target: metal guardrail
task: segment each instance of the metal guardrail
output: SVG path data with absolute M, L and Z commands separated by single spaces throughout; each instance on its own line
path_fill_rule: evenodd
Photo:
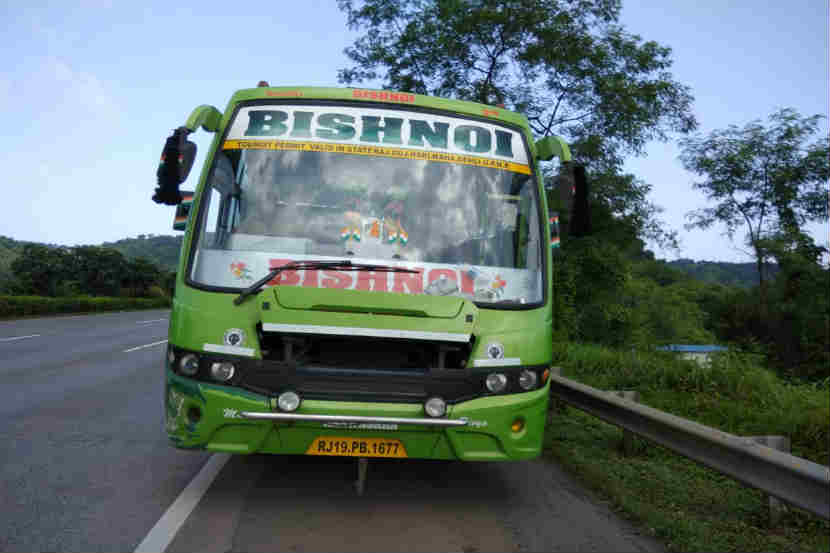
M 551 374 L 551 392 L 554 397 L 610 423 L 632 432 L 727 475 L 747 485 L 757 488 L 790 504 L 802 508 L 826 519 L 830 519 L 830 468 L 757 443 L 749 439 L 737 436 L 649 407 L 620 398 L 608 393 L 557 375 Z

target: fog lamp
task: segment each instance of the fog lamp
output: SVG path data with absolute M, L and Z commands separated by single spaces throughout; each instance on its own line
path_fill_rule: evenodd
M 485 384 L 487 389 L 491 392 L 495 393 L 499 393 L 505 390 L 507 385 L 507 378 L 504 374 L 498 373 L 491 373 L 486 377 Z
M 215 380 L 223 382 L 228 381 L 234 376 L 235 368 L 233 364 L 229 362 L 214 362 L 211 366 L 211 375 Z
M 427 400 L 424 405 L 424 409 L 427 415 L 431 417 L 441 417 L 445 415 L 447 411 L 447 407 L 446 403 L 442 398 L 438 397 L 432 397 Z
M 179 363 L 179 368 L 181 373 L 188 376 L 193 376 L 198 372 L 199 366 L 199 362 L 198 357 L 194 354 L 185 354 L 181 359 Z
M 520 374 L 519 379 L 519 383 L 520 387 L 524 390 L 530 390 L 536 387 L 538 379 L 537 374 L 533 371 L 527 370 L 523 370 Z
M 297 393 L 292 391 L 288 391 L 278 395 L 277 405 L 280 410 L 288 412 L 294 412 L 300 405 L 301 399 Z

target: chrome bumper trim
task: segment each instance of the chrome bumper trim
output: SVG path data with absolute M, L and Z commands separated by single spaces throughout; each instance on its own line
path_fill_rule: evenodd
M 259 419 L 285 421 L 337 422 L 356 423 L 391 424 L 451 427 L 468 425 L 468 418 L 452 419 L 432 418 L 407 418 L 385 417 L 332 415 L 322 415 L 287 413 L 249 412 L 238 412 L 241 417 L 249 419 Z

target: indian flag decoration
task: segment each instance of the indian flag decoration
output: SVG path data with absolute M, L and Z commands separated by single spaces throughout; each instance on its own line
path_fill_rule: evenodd
M 344 243 L 347 253 L 353 253 L 349 245 L 353 242 L 357 243 L 361 242 L 362 236 L 363 219 L 362 214 L 363 204 L 368 188 L 365 183 L 343 183 L 342 188 L 346 194 L 346 198 L 344 202 L 348 209 L 343 215 L 342 221 L 344 225 L 341 230 L 340 235 L 340 239 Z
M 391 187 L 386 193 L 385 204 L 383 208 L 383 219 L 385 238 L 386 243 L 392 245 L 397 243 L 396 251 L 400 254 L 400 248 L 406 245 L 408 241 L 408 235 L 401 225 L 401 219 L 404 213 L 404 201 L 406 197 L 406 192 L 402 189 L 395 187 Z
M 173 230 L 185 230 L 192 205 L 194 193 L 190 191 L 181 191 L 182 201 L 177 207 L 174 219 Z
M 399 219 L 384 219 L 385 243 L 392 244 L 398 243 L 402 246 L 407 244 L 408 240 L 408 234 L 402 227 Z
M 558 214 L 553 214 L 550 218 L 550 225 L 551 239 L 550 244 L 552 248 L 556 248 L 560 247 L 559 224 L 559 218 Z
M 344 227 L 341 231 L 340 235 L 341 241 L 346 242 L 350 240 L 359 241 L 361 240 L 361 230 L 357 227 Z

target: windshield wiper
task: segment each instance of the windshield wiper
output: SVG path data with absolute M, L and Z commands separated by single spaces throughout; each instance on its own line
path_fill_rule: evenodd
M 241 292 L 233 301 L 234 305 L 240 305 L 246 298 L 259 292 L 262 287 L 282 272 L 288 270 L 325 270 L 358 271 L 394 272 L 415 273 L 419 272 L 416 270 L 384 265 L 375 265 L 354 263 L 349 260 L 344 260 L 340 261 L 303 261 L 291 263 L 271 269 L 266 275 Z

